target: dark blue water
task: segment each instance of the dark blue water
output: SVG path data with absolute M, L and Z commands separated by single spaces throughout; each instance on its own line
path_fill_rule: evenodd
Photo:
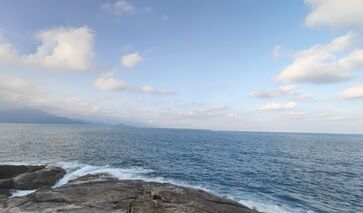
M 265 212 L 363 212 L 363 135 L 296 134 L 266 133 L 220 132 L 192 130 L 153 129 L 101 126 L 43 125 L 4 125 L 0 126 L 0 162 L 35 163 L 50 163 L 63 166 L 70 173 L 61 183 L 83 174 L 95 172 L 108 172 L 120 178 L 138 178 L 155 181 L 164 181 L 202 188 L 223 196 L 229 197 L 249 206 Z

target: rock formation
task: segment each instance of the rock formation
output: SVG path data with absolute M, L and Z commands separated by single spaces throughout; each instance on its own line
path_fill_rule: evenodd
M 13 212 L 65 212 L 88 213 L 107 213 L 111 212 L 118 213 L 204 213 L 254 213 L 256 212 L 237 202 L 214 195 L 199 189 L 189 188 L 166 183 L 147 182 L 140 180 L 118 180 L 111 177 L 106 174 L 97 174 L 84 176 L 70 182 L 58 188 L 44 187 L 40 187 L 36 192 L 20 197 L 10 197 L 5 199 L 0 207 L 0 212 L 12 213 Z
M 54 185 L 66 172 L 61 168 L 56 167 L 38 166 L 11 165 L 0 165 L 0 199 L 11 195 L 10 190 L 33 190 L 45 186 L 49 187 Z

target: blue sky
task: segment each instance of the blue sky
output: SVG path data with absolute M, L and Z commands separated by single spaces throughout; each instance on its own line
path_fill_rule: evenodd
M 2 0 L 0 4 L 0 103 L 2 108 L 25 107 L 37 108 L 62 115 L 90 120 L 114 123 L 129 122 L 161 127 L 186 128 L 203 128 L 221 130 L 320 132 L 347 132 L 362 133 L 363 125 L 363 36 L 363 25 L 362 0 L 351 0 L 347 5 L 344 0 L 266 1 L 258 0 L 236 1 L 171 1 L 163 0 L 57 1 L 33 1 Z

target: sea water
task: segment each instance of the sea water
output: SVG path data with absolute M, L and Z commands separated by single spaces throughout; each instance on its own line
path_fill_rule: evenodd
M 67 173 L 54 187 L 58 187 L 77 177 L 87 174 L 105 172 L 120 179 L 140 179 L 148 181 L 166 182 L 203 189 L 234 200 L 263 212 L 363 212 L 363 135 L 313 134 L 289 133 L 231 132 L 225 132 L 202 130 L 135 128 L 120 126 L 84 125 L 38 125 L 0 124 L 0 163 L 23 164 L 41 164 L 46 163 L 66 169 Z M 27 192 L 16 192 L 16 195 L 23 195 Z

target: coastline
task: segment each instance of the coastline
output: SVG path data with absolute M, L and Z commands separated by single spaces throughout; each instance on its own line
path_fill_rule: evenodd
M 235 201 L 221 197 L 199 189 L 192 188 L 166 183 L 148 182 L 141 180 L 119 180 L 107 173 L 101 173 L 85 175 L 72 180 L 58 187 L 54 187 L 57 182 L 66 175 L 65 170 L 58 167 L 44 166 L 2 165 L 0 168 L 0 182 L 11 178 L 12 182 L 9 186 L 18 189 L 34 190 L 29 194 L 21 196 L 0 196 L 0 210 L 7 212 L 54 212 L 58 211 L 79 212 L 229 212 L 254 213 L 255 211 Z

